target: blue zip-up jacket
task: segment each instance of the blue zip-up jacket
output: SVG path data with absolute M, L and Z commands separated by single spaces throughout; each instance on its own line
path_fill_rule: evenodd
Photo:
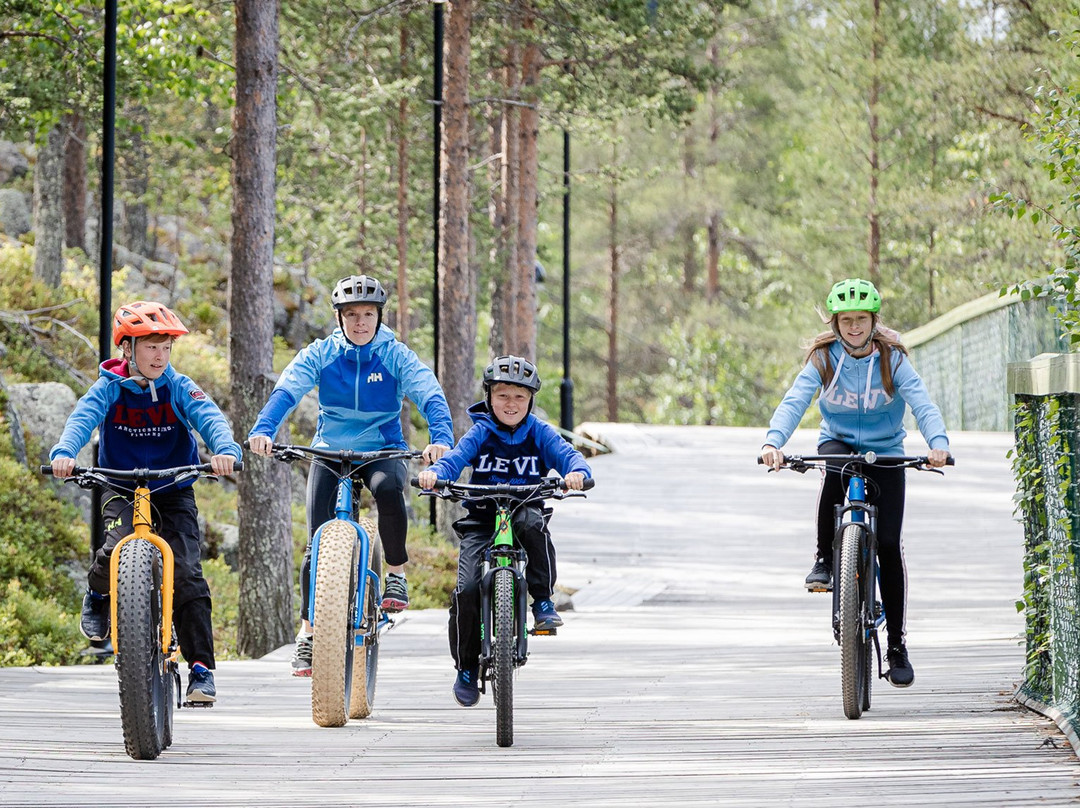
M 831 385 L 821 392 L 818 402 L 822 417 L 819 443 L 829 439 L 839 440 L 853 447 L 858 452 L 874 451 L 882 455 L 902 455 L 906 432 L 903 426 L 905 406 L 910 406 L 918 426 L 931 449 L 950 449 L 944 421 L 909 359 L 898 350 L 890 351 L 895 396 L 890 398 L 883 388 L 880 370 L 880 353 L 876 350 L 867 357 L 855 358 L 847 353 L 838 340 L 828 346 L 835 371 Z M 822 377 L 812 362 L 807 362 L 777 408 L 770 422 L 766 443 L 779 448 L 785 444 L 799 424 L 814 395 L 822 386 Z
M 74 458 L 90 439 L 95 428 L 100 428 L 97 464 L 103 467 L 121 469 L 149 468 L 160 469 L 200 463 L 197 444 L 191 430 L 197 431 L 213 454 L 229 454 L 239 461 L 242 457 L 241 447 L 233 438 L 230 426 L 217 405 L 189 377 L 177 372 L 169 363 L 160 377 L 145 388 L 129 377 L 128 361 L 115 357 L 100 364 L 98 379 L 78 402 L 57 442 L 50 452 L 50 460 L 60 457 Z M 173 485 L 167 481 L 151 481 L 151 490 Z M 192 479 L 176 487 L 183 488 L 194 484 Z
M 281 424 L 310 390 L 318 386 L 319 416 L 311 446 L 336 450 L 373 451 L 389 448 L 408 449 L 400 424 L 403 397 L 407 396 L 417 405 L 428 424 L 431 443 L 453 447 L 454 443 L 452 421 L 445 396 L 433 372 L 423 364 L 414 352 L 396 339 L 391 329 L 384 325 L 367 345 L 357 346 L 347 340 L 339 327 L 328 337 L 314 341 L 299 352 L 283 371 L 248 435 L 274 438 Z
M 556 430 L 530 412 L 523 421 L 512 430 L 500 424 L 490 413 L 485 402 L 478 402 L 467 410 L 474 423 L 455 448 L 429 468 L 440 480 L 457 480 L 466 466 L 472 466 L 471 483 L 482 485 L 502 484 L 525 485 L 537 483 L 553 469 L 563 476 L 572 472 L 579 472 L 591 478 L 591 471 L 582 454 L 560 436 Z

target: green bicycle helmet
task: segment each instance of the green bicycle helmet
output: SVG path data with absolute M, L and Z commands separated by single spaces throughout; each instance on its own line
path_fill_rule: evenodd
M 850 278 L 834 284 L 827 298 L 826 305 L 830 314 L 835 315 L 843 312 L 864 311 L 872 313 L 879 313 L 881 306 L 881 298 L 873 283 L 862 279 Z

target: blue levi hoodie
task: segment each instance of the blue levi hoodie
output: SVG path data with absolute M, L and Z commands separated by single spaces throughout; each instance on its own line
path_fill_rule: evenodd
M 918 426 L 931 449 L 949 449 L 949 443 L 942 417 L 909 359 L 898 350 L 890 352 L 895 396 L 890 398 L 883 388 L 880 369 L 881 354 L 876 350 L 864 358 L 853 358 L 837 340 L 828 346 L 835 371 L 830 386 L 821 392 L 818 402 L 822 417 L 819 442 L 834 439 L 846 443 L 859 452 L 874 451 L 883 456 L 904 454 L 903 441 L 906 436 L 903 421 L 906 406 L 910 406 Z M 781 448 L 788 441 L 822 383 L 821 375 L 812 362 L 807 362 L 775 411 L 770 423 L 765 443 Z
M 198 447 L 191 430 L 197 431 L 213 454 L 229 454 L 239 461 L 242 457 L 241 447 L 233 439 L 229 424 L 215 403 L 188 377 L 179 373 L 169 363 L 159 378 L 143 388 L 130 378 L 128 361 L 114 357 L 100 364 L 98 379 L 76 405 L 57 443 L 50 451 L 50 460 L 60 457 L 74 458 L 91 437 L 95 428 L 100 428 L 97 464 L 103 467 L 128 470 L 138 468 L 162 469 L 199 463 Z M 171 480 L 157 480 L 150 483 L 151 490 L 173 485 Z M 175 487 L 182 488 L 193 485 L 194 479 Z
M 403 397 L 408 396 L 419 408 L 429 426 L 431 443 L 453 447 L 453 428 L 448 404 L 434 373 L 422 363 L 415 353 L 396 339 L 391 329 L 384 325 L 367 345 L 357 346 L 346 339 L 339 327 L 328 337 L 314 341 L 299 352 L 283 371 L 248 435 L 274 438 L 280 426 L 307 392 L 318 386 L 319 415 L 312 447 L 337 450 L 372 451 L 390 448 L 408 449 L 401 428 L 400 419 Z
M 484 485 L 501 484 L 523 485 L 539 483 L 553 469 L 563 476 L 572 472 L 580 472 L 590 479 L 591 471 L 580 452 L 562 438 L 555 429 L 530 413 L 512 430 L 498 422 L 490 413 L 485 402 L 478 402 L 467 410 L 474 424 L 454 449 L 428 468 L 441 480 L 457 480 L 466 466 L 473 466 L 471 483 Z

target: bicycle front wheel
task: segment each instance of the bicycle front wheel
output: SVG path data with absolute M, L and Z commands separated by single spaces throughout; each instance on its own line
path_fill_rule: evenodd
M 370 578 L 366 581 L 362 620 L 365 629 L 356 632 L 353 660 L 353 673 L 349 711 L 349 718 L 367 718 L 372 712 L 375 696 L 379 647 L 379 593 Z M 382 552 L 376 526 L 372 520 L 364 518 L 358 521 L 369 535 L 369 554 L 368 567 L 375 575 L 378 580 L 382 581 Z M 361 569 L 360 574 L 366 574 Z
M 497 743 L 501 748 L 513 745 L 513 688 L 514 654 L 516 647 L 514 581 L 513 571 L 509 569 L 499 569 L 494 573 L 493 580 L 494 595 L 493 682 L 497 722 Z
M 116 666 L 118 674 L 122 726 L 127 753 L 135 760 L 155 760 L 172 741 L 173 678 L 162 650 L 162 632 L 161 595 L 162 563 L 159 551 L 149 541 L 136 539 L 122 545 L 118 562 L 116 648 Z
M 858 719 L 869 702 L 869 682 L 870 648 L 866 619 L 868 606 L 865 598 L 866 582 L 863 575 L 864 527 L 857 524 L 851 524 L 844 528 L 841 538 L 841 554 L 839 575 L 836 584 L 839 588 L 839 629 L 841 653 L 841 674 L 844 715 L 850 719 Z
M 354 623 L 359 555 L 359 542 L 355 528 L 346 521 L 336 520 L 325 524 L 320 535 L 316 569 L 312 650 L 312 717 L 317 726 L 338 727 L 348 723 L 355 641 Z

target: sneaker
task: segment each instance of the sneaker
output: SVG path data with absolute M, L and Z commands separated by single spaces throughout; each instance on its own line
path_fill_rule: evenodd
M 480 694 L 477 682 L 479 673 L 478 668 L 468 668 L 458 672 L 453 688 L 455 700 L 463 707 L 471 707 L 476 705 L 480 698 Z
M 110 605 L 108 596 L 87 589 L 82 603 L 80 629 L 83 635 L 91 641 L 102 641 L 109 639 L 110 619 Z
M 831 562 L 821 558 L 817 558 L 810 572 L 805 579 L 805 588 L 810 591 L 832 591 L 833 585 L 832 566 Z
M 532 610 L 534 618 L 534 630 L 544 630 L 557 628 L 564 624 L 551 599 L 536 600 L 532 605 Z
M 905 645 L 902 643 L 898 645 L 889 647 L 885 656 L 890 666 L 884 676 L 893 686 L 902 688 L 910 686 L 914 680 L 914 673 Z
M 292 675 L 298 677 L 311 677 L 312 671 L 313 634 L 300 632 L 295 638 L 296 646 L 292 659 Z
M 409 605 L 409 599 L 406 576 L 395 573 L 387 573 L 381 604 L 381 608 L 387 612 L 396 613 L 407 609 Z
M 186 694 L 188 701 L 200 703 L 212 703 L 216 701 L 216 691 L 213 673 L 203 663 L 195 662 L 192 666 L 189 673 L 189 682 Z

